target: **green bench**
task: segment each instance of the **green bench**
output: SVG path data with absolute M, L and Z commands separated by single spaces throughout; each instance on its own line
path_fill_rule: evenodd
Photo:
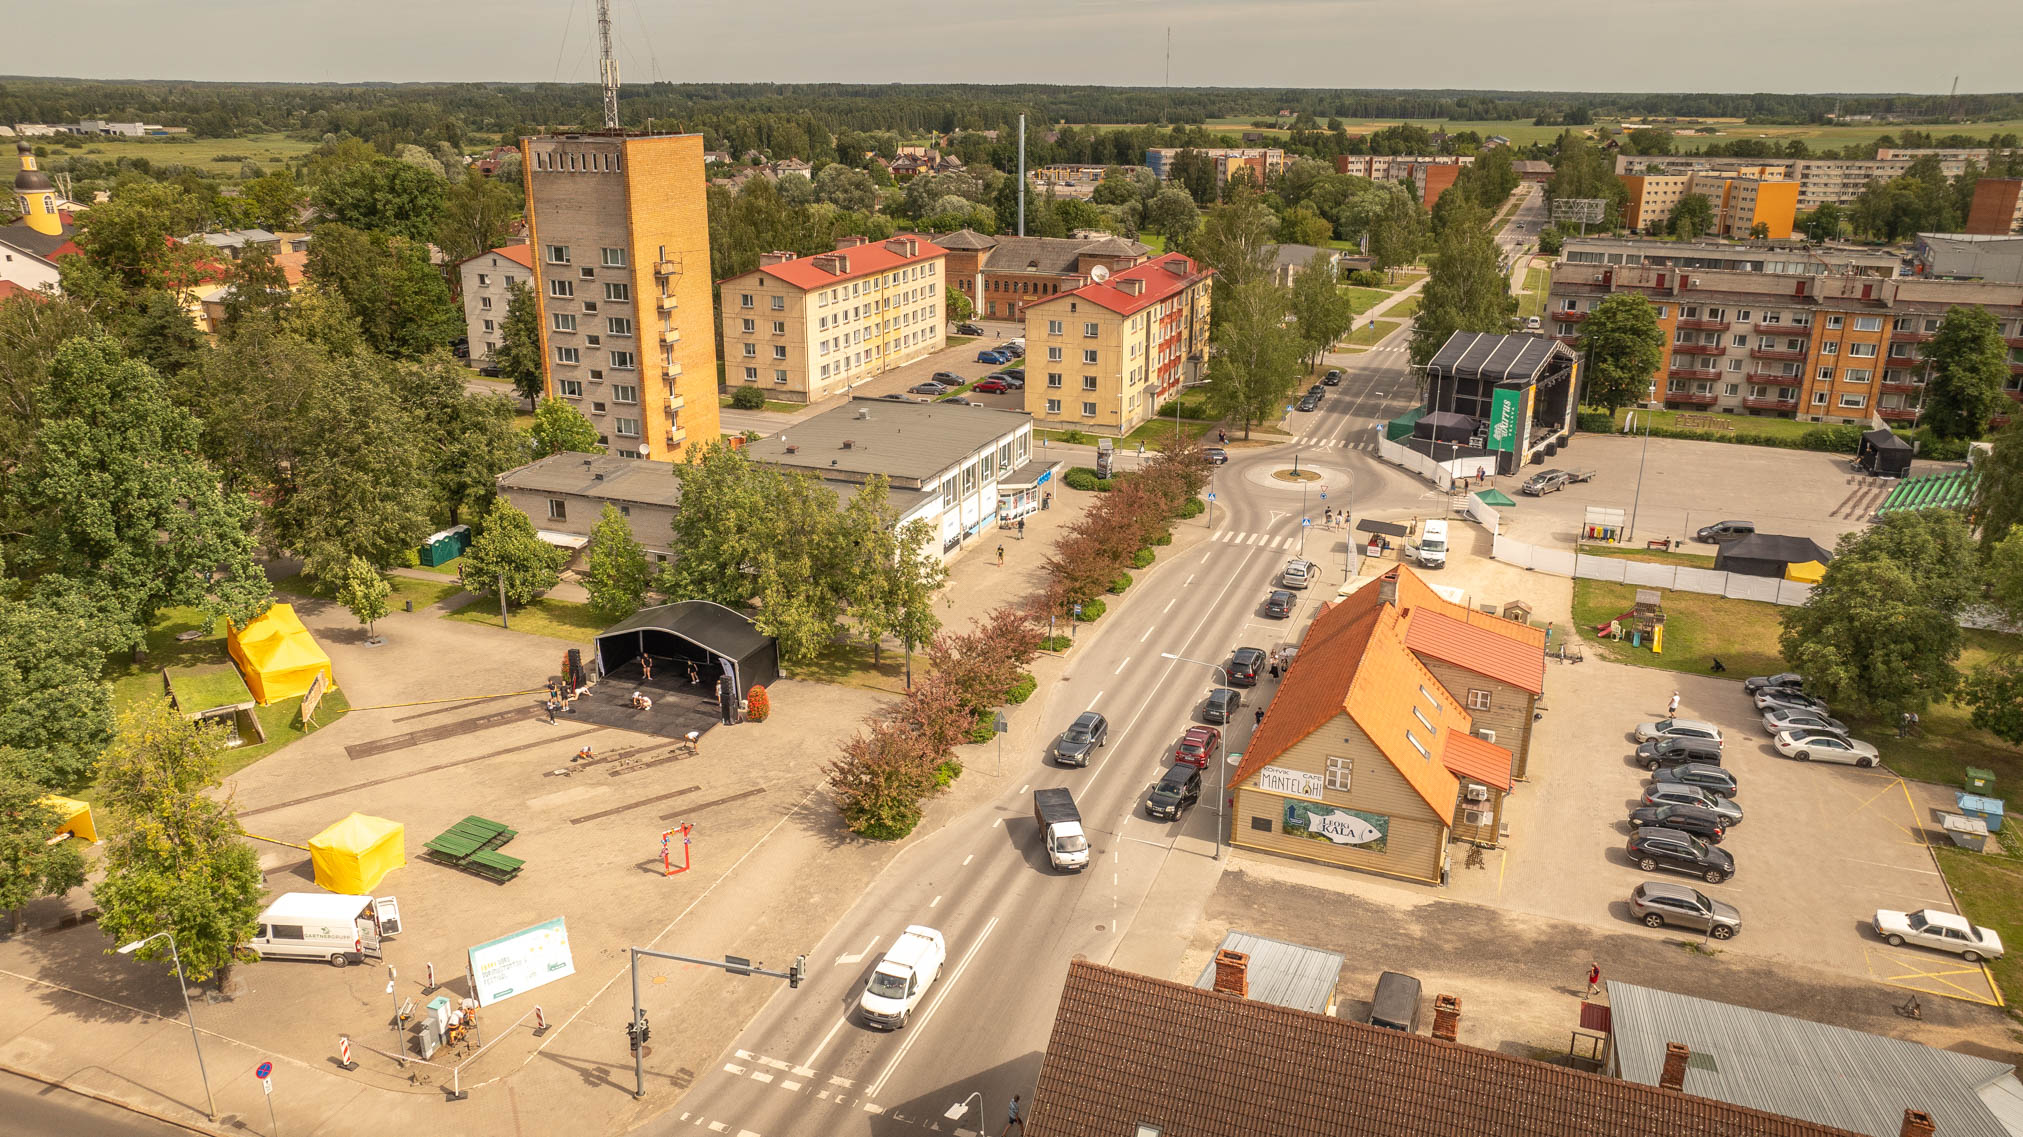
M 518 875 L 524 864 L 522 860 L 489 850 L 478 852 L 467 859 L 462 867 L 500 883 L 508 882 Z
M 471 815 L 423 844 L 433 858 L 503 883 L 516 877 L 524 865 L 523 860 L 502 855 L 497 850 L 517 836 L 517 831 L 497 822 Z

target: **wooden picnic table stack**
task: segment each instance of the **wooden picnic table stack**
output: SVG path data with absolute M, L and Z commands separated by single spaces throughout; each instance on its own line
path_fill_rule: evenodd
M 517 831 L 497 822 L 471 815 L 424 844 L 432 858 L 503 883 L 516 877 L 524 865 L 522 860 L 504 855 L 497 850 L 517 836 Z

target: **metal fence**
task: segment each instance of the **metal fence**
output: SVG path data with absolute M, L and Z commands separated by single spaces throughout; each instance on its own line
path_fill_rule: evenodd
M 1812 592 L 1813 584 L 1713 570 L 1698 567 L 1583 554 L 1572 550 L 1538 547 L 1498 533 L 1493 539 L 1493 558 L 1531 570 L 1564 576 L 1650 588 L 1693 592 L 1791 606 L 1802 605 Z

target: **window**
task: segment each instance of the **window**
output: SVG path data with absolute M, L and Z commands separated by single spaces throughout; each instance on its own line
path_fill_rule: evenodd
M 784 384 L 788 382 L 788 372 L 783 369 L 775 369 L 773 373 L 774 382 L 777 384 Z
M 611 351 L 609 355 L 611 369 L 628 370 L 636 368 L 636 357 L 634 353 L 627 351 Z
M 1864 368 L 1849 368 L 1843 370 L 1841 374 L 1842 381 L 1848 383 L 1856 383 L 1867 384 L 1873 377 L 1873 370 Z
M 627 263 L 627 255 L 625 249 L 605 247 L 601 249 L 602 263 L 604 267 L 625 267 Z
M 483 321 L 483 330 L 488 333 L 495 331 L 495 326 L 494 321 L 488 319 Z
M 552 520 L 567 520 L 566 500 L 550 498 L 547 502 L 547 519 Z
M 1877 354 L 1877 345 L 1873 343 L 1849 343 L 1847 355 L 1859 358 L 1874 358 Z
M 579 349 L 572 346 L 562 346 L 558 345 L 554 348 L 556 363 L 575 364 L 580 362 Z
M 1467 697 L 1467 707 L 1472 710 L 1490 710 L 1492 705 L 1492 696 L 1491 691 L 1482 689 L 1469 689 Z
M 549 295 L 553 298 L 560 298 L 564 299 L 573 298 L 574 294 L 574 285 L 572 281 L 564 279 L 550 279 L 549 284 Z
M 1347 792 L 1351 791 L 1352 769 L 1352 759 L 1345 757 L 1328 756 L 1326 760 L 1326 784 L 1328 788 Z
M 1842 393 L 1839 397 L 1838 405 L 1843 408 L 1863 408 L 1866 404 L 1866 395 L 1855 393 Z
M 1096 365 L 1098 352 L 1094 349 L 1084 349 L 1082 356 L 1082 360 L 1085 365 Z
M 774 295 L 769 298 L 771 310 L 778 311 L 784 311 L 786 306 L 784 297 L 779 295 Z
M 567 245 L 547 245 L 547 263 L 565 265 L 570 263 L 570 250 Z
M 1829 399 L 1828 391 L 1814 391 L 1812 399 L 1813 406 L 1823 406 L 1827 404 Z
M 772 321 L 772 333 L 776 335 L 784 335 L 786 332 L 786 326 L 784 321 Z
M 744 309 L 750 309 L 754 307 L 754 298 L 752 294 L 740 294 L 740 307 Z
M 1838 341 L 1830 341 L 1824 341 L 1821 345 L 1821 351 L 1823 355 L 1834 355 L 1838 354 L 1840 345 Z
M 750 366 L 744 367 L 744 379 L 747 381 L 756 381 L 759 377 L 759 373 L 758 368 Z
M 604 300 L 611 302 L 629 302 L 629 284 L 620 282 L 605 282 L 604 287 Z
M 1746 347 L 1748 343 L 1748 336 L 1744 334 L 1736 334 L 1731 337 L 1731 346 L 1738 347 Z
M 1082 389 L 1086 391 L 1095 391 L 1098 387 L 1098 381 L 1097 376 L 1091 375 L 1084 375 L 1082 378 Z
M 1086 338 L 1096 338 L 1099 334 L 1099 325 L 1095 322 L 1085 322 L 1083 333 Z
M 1085 417 L 1094 417 L 1097 413 L 1097 403 L 1086 401 L 1082 403 L 1082 415 Z
M 772 346 L 772 357 L 777 360 L 783 360 L 787 358 L 787 349 L 785 345 L 776 345 Z
M 1830 366 L 1822 366 L 1818 368 L 1816 378 L 1822 381 L 1831 381 L 1834 376 L 1834 368 Z
M 742 355 L 747 358 L 752 358 L 757 356 L 757 348 L 755 344 L 747 342 L 741 345 L 742 349 Z
M 1047 376 L 1047 387 L 1060 389 L 1063 385 L 1063 375 L 1059 372 L 1049 372 Z
M 1064 353 L 1062 348 L 1058 346 L 1050 346 L 1047 350 L 1047 358 L 1049 362 L 1062 362 Z
M 571 379 L 557 379 L 557 386 L 558 392 L 562 397 L 571 398 L 580 398 L 583 394 L 583 388 L 582 381 Z
M 1422 710 L 1418 706 L 1414 705 L 1411 709 L 1413 714 L 1424 727 L 1429 731 L 1434 731 L 1435 729 L 1429 719 Z
M 606 321 L 607 333 L 613 336 L 623 336 L 628 337 L 632 335 L 632 322 L 629 318 L 619 317 L 609 317 Z
M 1049 320 L 1047 326 L 1047 331 L 1050 336 L 1059 336 L 1063 334 L 1063 321 L 1059 320 Z
M 632 437 L 639 437 L 641 433 L 640 419 L 620 417 L 615 419 L 615 433 L 621 436 Z
M 269 927 L 270 938 L 277 940 L 301 940 L 306 938 L 303 928 L 298 925 L 284 925 L 276 924 Z
M 570 313 L 556 312 L 551 315 L 552 330 L 559 332 L 575 332 L 577 328 L 576 316 Z
M 481 310 L 490 311 L 493 307 L 493 298 L 488 296 L 479 297 L 480 306 Z
M 1878 316 L 1859 316 L 1855 318 L 1854 330 L 1871 332 L 1882 330 L 1882 318 Z
M 756 328 L 755 320 L 750 319 L 743 319 L 741 322 L 741 329 L 743 333 L 748 335 L 755 334 Z
M 611 400 L 616 403 L 638 404 L 638 389 L 637 385 L 614 384 L 611 389 Z
M 1418 740 L 1412 732 L 1407 729 L 1405 736 L 1408 742 L 1421 757 L 1430 759 L 1430 752 L 1426 746 Z
M 1826 316 L 1826 322 L 1825 327 L 1830 330 L 1834 330 L 1841 329 L 1844 324 L 1844 317 L 1840 315 L 1834 314 Z

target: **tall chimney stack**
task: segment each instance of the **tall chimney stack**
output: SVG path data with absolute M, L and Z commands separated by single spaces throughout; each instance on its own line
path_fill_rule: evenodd
M 1221 948 L 1214 958 L 1215 976 L 1213 989 L 1218 992 L 1243 997 L 1248 996 L 1247 967 L 1249 954 Z
M 1913 1109 L 1905 1109 L 1900 1131 L 1900 1137 L 1933 1137 L 1935 1130 L 1935 1123 L 1927 1113 Z
M 1433 1037 L 1451 1042 L 1457 1041 L 1461 1003 L 1458 997 L 1446 994 L 1436 996 L 1432 1029 Z
M 1668 1042 L 1659 1084 L 1661 1088 L 1682 1093 L 1684 1079 L 1691 1051 L 1686 1045 L 1675 1042 Z

